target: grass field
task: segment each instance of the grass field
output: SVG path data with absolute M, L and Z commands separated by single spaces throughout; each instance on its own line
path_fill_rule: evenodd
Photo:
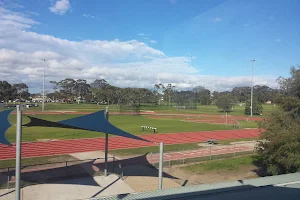
M 141 132 L 140 127 L 143 125 L 156 127 L 159 133 L 184 132 L 201 131 L 224 130 L 234 129 L 230 126 L 216 124 L 196 123 L 184 122 L 177 119 L 150 119 L 145 116 L 111 115 L 110 118 L 110 122 L 116 126 L 135 135 L 149 134 L 153 133 L 151 131 L 147 131 Z M 56 128 L 40 127 L 23 127 L 23 142 L 50 139 L 70 139 L 83 138 L 104 137 L 104 134 L 95 132 L 79 130 L 67 129 Z M 77 117 L 79 115 L 66 115 L 62 114 L 60 115 L 35 115 L 35 117 L 52 121 L 57 121 L 65 119 Z M 9 118 L 10 121 L 13 125 L 6 133 L 9 141 L 14 142 L 15 140 L 15 127 L 16 115 L 10 115 Z M 23 118 L 23 124 L 24 124 L 30 121 L 25 115 Z
M 140 129 L 141 125 L 156 127 L 159 133 L 183 132 L 202 131 L 225 130 L 234 129 L 233 127 L 220 124 L 184 122 L 179 118 L 175 119 L 161 119 L 149 118 L 145 116 L 115 115 L 110 115 L 110 121 L 116 126 L 126 131 L 137 135 L 153 133 L 150 131 L 141 132 Z M 54 139 L 68 139 L 85 138 L 104 137 L 104 134 L 95 132 L 87 131 L 66 129 L 41 127 L 23 127 L 23 142 L 32 141 Z M 169 113 L 212 114 L 219 115 L 223 114 L 214 106 L 200 106 L 195 110 L 176 110 L 175 108 L 167 106 L 144 105 L 140 106 L 142 111 L 154 111 L 157 113 Z M 47 111 L 81 111 L 94 112 L 105 108 L 105 105 L 87 104 L 65 104 L 67 103 L 59 104 L 47 103 L 45 107 Z M 52 121 L 57 121 L 80 116 L 75 114 L 65 115 L 67 114 L 51 115 L 41 115 L 37 114 L 35 117 Z M 241 128 L 257 128 L 258 126 L 257 122 L 249 121 L 239 121 Z M 15 140 L 15 126 L 12 126 L 7 132 L 7 137 L 9 141 L 14 142 Z M 235 106 L 234 112 L 231 112 L 230 115 L 243 115 L 243 111 L 244 107 L 239 106 Z M 264 105 L 264 110 L 266 114 L 277 108 L 270 105 Z M 109 111 L 119 111 L 119 106 L 115 105 L 109 105 Z M 10 115 L 9 118 L 10 122 L 14 125 L 16 121 L 16 115 Z M 36 107 L 34 108 L 25 109 L 25 111 L 40 111 L 41 107 Z M 24 116 L 23 119 L 23 124 L 29 122 L 28 118 Z
M 204 162 L 187 166 L 182 168 L 182 169 L 193 172 L 194 173 L 203 173 L 209 171 L 221 171 L 238 170 L 240 167 L 245 166 L 254 166 L 253 161 L 253 156 L 244 156 L 242 157 L 232 158 L 224 160 L 219 160 Z
M 220 110 L 220 109 L 213 105 L 198 105 L 196 110 L 187 110 L 177 109 L 171 106 L 160 105 L 152 105 L 142 104 L 140 108 L 143 111 L 154 111 L 157 113 L 180 113 L 201 114 L 205 114 L 220 115 L 224 113 Z M 46 103 L 45 106 L 45 110 L 48 111 L 58 110 L 71 111 L 77 111 L 92 112 L 97 111 L 103 109 L 105 109 L 106 105 L 86 104 L 83 103 L 81 104 L 54 103 Z M 237 116 L 244 116 L 244 112 L 245 106 L 235 105 L 234 107 L 234 111 L 229 113 L 230 115 Z M 272 111 L 276 110 L 278 108 L 271 105 L 263 105 L 263 116 L 266 115 Z M 120 111 L 120 107 L 117 105 L 109 105 L 109 111 Z M 41 106 L 39 107 L 30 108 L 27 110 L 36 111 L 41 111 Z

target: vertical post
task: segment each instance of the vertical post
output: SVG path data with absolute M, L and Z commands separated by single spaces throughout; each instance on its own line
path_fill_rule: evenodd
M 108 167 L 107 158 L 108 160 L 108 133 L 106 133 L 105 136 L 105 164 L 104 175 L 106 176 L 108 175 L 107 171 Z M 108 114 L 108 106 L 106 106 L 106 117 L 107 121 L 109 117 Z
M 115 155 L 113 155 L 113 170 L 112 168 L 114 174 L 115 170 Z
M 236 154 L 235 145 L 234 143 L 234 145 L 234 158 Z
M 159 169 L 159 178 L 158 189 L 162 189 L 162 180 L 163 164 L 163 142 L 160 142 L 160 154 Z
M 44 60 L 43 73 L 43 85 L 42 98 L 43 98 L 42 101 L 42 111 L 44 111 L 45 96 L 45 65 L 46 59 L 42 59 L 43 62 Z
M 7 185 L 7 189 L 9 189 L 9 185 L 10 177 L 10 168 L 8 166 L 8 176 Z
M 212 159 L 211 150 L 212 146 L 210 144 L 210 161 Z
M 21 149 L 22 131 L 22 107 L 21 105 L 17 105 L 17 115 L 16 134 L 16 161 L 15 176 L 16 180 L 15 182 L 16 200 L 20 200 L 20 188 L 21 170 Z
M 226 111 L 226 127 L 228 123 L 228 113 Z
M 251 88 L 251 106 L 250 104 L 251 108 L 250 106 L 251 112 L 251 118 L 253 115 L 253 69 L 254 71 L 253 66 L 253 62 L 256 60 L 251 60 L 252 66 L 252 73 Z

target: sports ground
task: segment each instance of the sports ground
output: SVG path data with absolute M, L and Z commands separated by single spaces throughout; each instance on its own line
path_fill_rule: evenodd
M 141 110 L 138 116 L 126 112 L 120 113 L 116 106 L 109 106 L 110 115 L 109 121 L 116 126 L 124 130 L 141 137 L 151 142 L 145 142 L 124 138 L 112 136 L 109 139 L 109 150 L 125 149 L 152 146 L 157 146 L 159 142 L 163 142 L 167 145 L 174 144 L 185 144 L 190 143 L 205 142 L 210 139 L 217 140 L 237 140 L 249 138 L 258 138 L 260 135 L 257 122 L 263 120 L 262 116 L 256 117 L 250 117 L 242 114 L 243 108 L 237 107 L 234 112 L 228 114 L 228 116 L 221 112 L 215 107 L 211 106 L 205 106 L 201 107 L 196 110 L 178 110 L 168 107 L 150 107 L 145 106 L 145 110 Z M 64 129 L 59 128 L 23 127 L 22 146 L 23 158 L 58 155 L 89 151 L 104 150 L 104 134 L 88 131 Z M 27 109 L 23 111 L 23 123 L 27 123 L 29 119 L 25 116 L 33 116 L 43 119 L 55 121 L 71 118 L 97 111 L 105 108 L 105 106 L 101 106 L 84 104 L 80 105 L 54 104 L 48 104 L 45 112 L 41 112 L 39 108 Z M 15 150 L 14 146 L 0 145 L 0 159 L 13 159 L 15 156 Z M 8 141 L 15 142 L 15 128 L 14 124 L 16 117 L 13 113 L 9 118 L 13 126 L 7 132 Z M 141 126 L 157 127 L 158 133 L 152 133 L 152 130 L 141 131 Z M 268 106 L 266 113 L 274 109 Z

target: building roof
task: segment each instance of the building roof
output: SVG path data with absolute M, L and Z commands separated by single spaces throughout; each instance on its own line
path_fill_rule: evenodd
M 224 200 L 229 199 L 250 200 L 257 199 L 263 199 L 265 200 L 270 199 L 274 200 L 285 199 L 300 199 L 300 173 L 296 173 L 284 175 L 274 176 L 230 182 L 225 182 L 213 184 L 205 184 L 181 187 L 182 188 L 174 188 L 159 190 L 145 192 L 126 194 L 114 196 L 98 198 L 92 198 L 89 200 L 113 200 L 120 199 L 124 200 L 141 199 L 151 199 L 155 200 L 176 199 L 187 199 L 192 200 L 196 199 L 207 200 L 215 200 L 220 199 Z

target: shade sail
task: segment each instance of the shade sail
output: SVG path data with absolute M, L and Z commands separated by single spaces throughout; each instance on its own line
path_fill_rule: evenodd
M 90 114 L 69 119 L 56 122 L 53 122 L 36 118 L 31 116 L 27 116 L 29 117 L 31 121 L 27 124 L 23 125 L 29 127 L 35 126 L 54 127 L 65 128 L 76 129 L 93 131 L 106 133 L 118 136 L 145 141 L 149 142 L 149 141 L 129 133 L 118 128 L 113 125 L 106 119 L 104 110 L 103 110 Z
M 12 112 L 12 108 L 11 110 L 7 110 L 3 111 L 0 112 L 0 144 L 2 144 L 11 145 L 11 144 L 7 139 L 5 134 L 7 130 L 11 125 L 9 121 L 8 120 L 8 115 Z

